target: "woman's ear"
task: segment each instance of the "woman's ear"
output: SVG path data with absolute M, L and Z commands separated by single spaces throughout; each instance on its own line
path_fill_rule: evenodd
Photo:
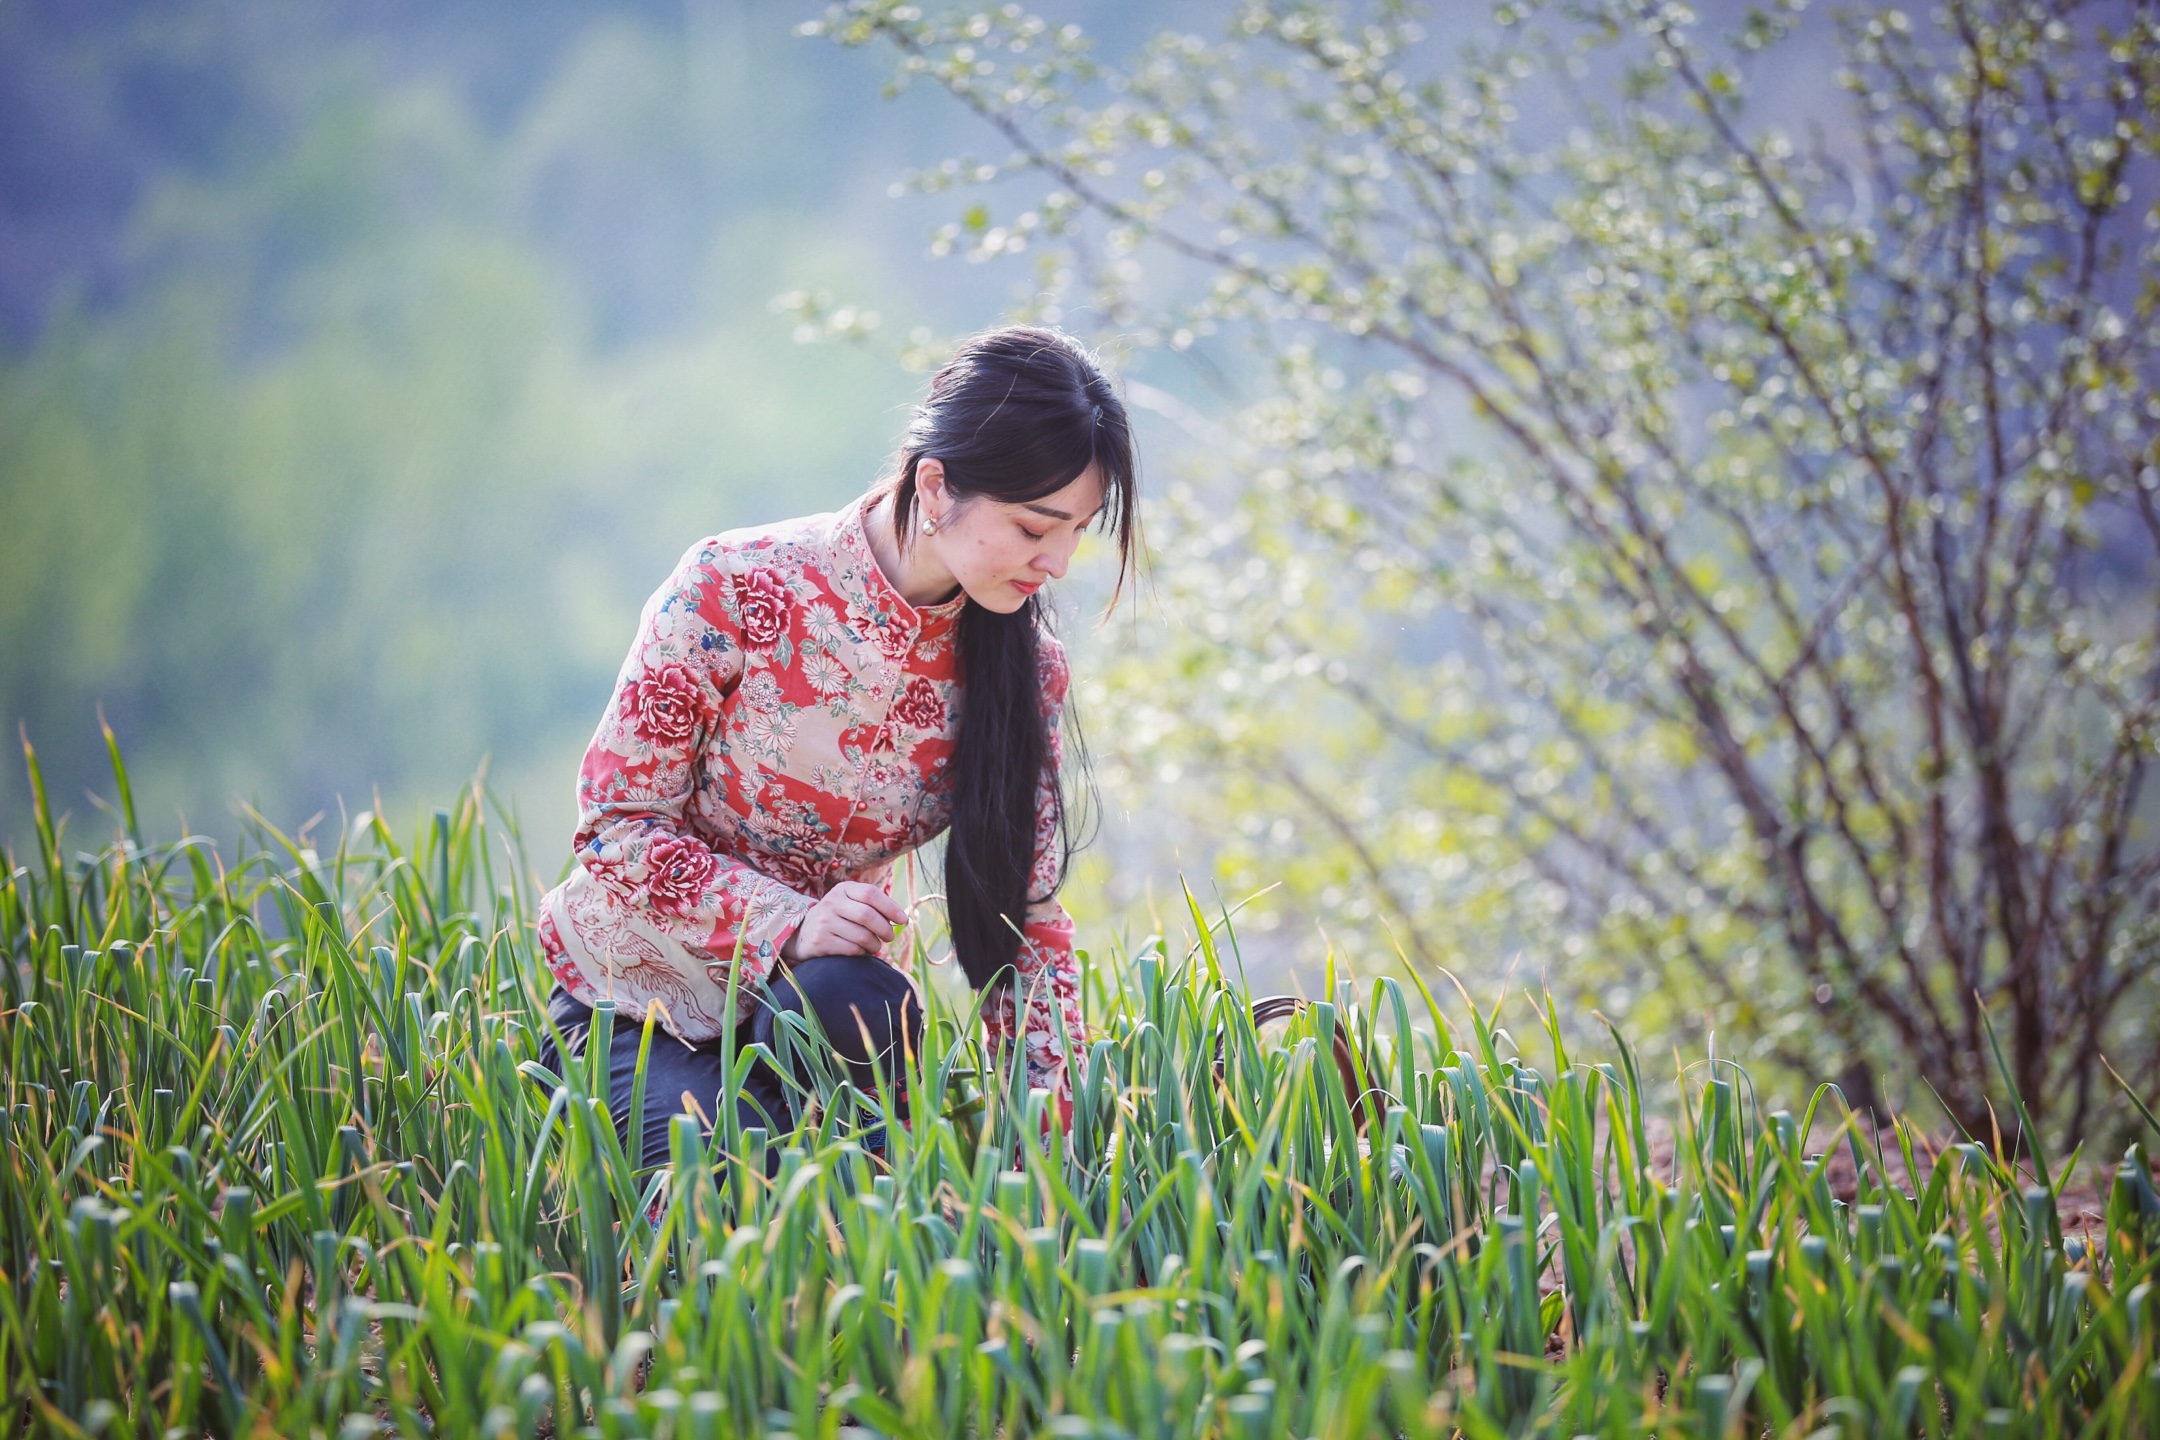
M 916 472 L 917 505 L 920 514 L 925 518 L 941 522 L 949 513 L 951 499 L 942 462 L 934 457 L 923 457 L 917 461 Z

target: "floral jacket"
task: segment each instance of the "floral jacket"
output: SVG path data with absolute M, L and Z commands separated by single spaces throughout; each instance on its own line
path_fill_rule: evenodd
M 538 935 L 557 979 L 580 1002 L 607 996 L 640 1013 L 657 998 L 667 1029 L 691 1042 L 725 1033 L 729 962 L 740 952 L 739 998 L 751 1001 L 812 902 L 843 879 L 887 884 L 895 858 L 935 837 L 950 824 L 948 768 L 963 696 L 955 677 L 956 626 L 964 598 L 918 611 L 886 580 L 864 533 L 867 498 L 841 511 L 708 538 L 692 548 L 645 607 L 634 643 L 580 771 L 576 866 L 543 900 Z M 1061 1033 L 1076 1056 L 1084 1049 L 1070 919 L 1054 898 L 1029 907 L 1016 966 L 1021 1014 L 1008 987 L 984 1008 L 993 1047 L 1023 1036 L 1030 1082 L 1069 1100 Z M 1032 894 L 1052 895 L 1061 857 L 1049 782 L 1041 788 Z M 1056 724 L 1069 681 L 1063 648 L 1047 633 L 1041 642 L 1052 767 L 1061 757 Z

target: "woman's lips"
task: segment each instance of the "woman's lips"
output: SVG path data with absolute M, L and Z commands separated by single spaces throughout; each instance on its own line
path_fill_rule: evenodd
M 1015 588 L 1025 595 L 1031 595 L 1041 588 L 1042 582 L 1013 581 Z

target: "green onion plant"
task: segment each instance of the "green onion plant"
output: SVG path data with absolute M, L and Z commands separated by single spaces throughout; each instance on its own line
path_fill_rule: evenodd
M 0 1436 L 571 1437 L 1090 1435 L 1139 1437 L 2160 1436 L 2160 1198 L 2137 1146 L 2117 1170 L 2101 1229 L 2065 1234 L 2057 1201 L 2077 1162 L 1970 1141 L 1936 1154 L 1912 1126 L 1863 1124 L 1826 1085 L 1800 1114 L 1762 1114 L 1743 1071 L 1715 1058 L 1653 1082 L 1623 1037 L 1579 1055 L 1548 1008 L 1443 1006 L 1421 982 L 1339 980 L 1285 1025 L 1253 1026 L 1227 919 L 1091 959 L 1070 1121 L 982 1045 L 972 1014 L 930 990 L 927 1042 L 907 1060 L 912 1116 L 887 1124 L 891 1084 L 862 1096 L 817 1064 L 793 1134 L 743 1130 L 721 1096 L 713 1135 L 678 1117 L 666 1164 L 640 1167 L 593 1064 L 540 1065 L 546 977 L 531 936 L 533 887 L 512 835 L 476 788 L 403 842 L 371 815 L 319 851 L 268 827 L 230 863 L 201 839 L 147 843 L 115 748 L 118 834 L 91 854 L 70 849 L 31 766 L 36 851 L 0 863 Z M 647 1017 L 600 1008 L 596 1030 L 642 1025 L 645 1046 L 672 1043 Z M 1350 1040 L 1350 1083 L 1331 1058 L 1337 1032 Z M 814 1062 L 815 1036 L 781 1038 Z

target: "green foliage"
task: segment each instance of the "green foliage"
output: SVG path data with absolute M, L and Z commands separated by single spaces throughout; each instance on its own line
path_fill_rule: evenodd
M 2160 1198 L 2133 1148 L 2097 1233 L 2064 1235 L 2054 1197 L 1981 1145 L 1961 1145 L 1928 1172 L 1904 1128 L 1883 1153 L 1825 1090 L 1804 1116 L 1758 1114 L 1744 1073 L 1725 1060 L 1692 1067 L 1669 1126 L 1650 1102 L 1636 1054 L 1615 1035 L 1594 1061 L 1533 1010 L 1540 1064 L 1488 1013 L 1342 985 L 1279 1033 L 1256 1033 L 1211 928 L 1184 957 L 1159 943 L 1093 966 L 1087 991 L 1100 1036 L 1080 1058 L 1071 1127 L 988 1065 L 968 1018 L 933 1000 L 929 1043 L 909 1074 L 917 1115 L 874 1160 L 830 1088 L 792 1136 L 724 1128 L 709 1149 L 682 1119 L 669 1165 L 635 1169 L 585 1063 L 553 1076 L 534 1062 L 544 1020 L 521 861 L 474 789 L 404 846 L 375 818 L 320 853 L 265 831 L 268 847 L 225 866 L 202 841 L 149 847 L 129 828 L 96 854 L 75 854 L 40 804 L 35 852 L 0 884 L 0 1434 L 631 1436 L 1028 1434 L 1307 1436 L 2149 1435 L 2160 1422 Z M 1348 1035 L 1373 1127 L 1361 1137 L 1329 1049 Z M 1841 1199 L 1820 1144 L 1850 1161 Z
M 830 116 L 809 52 L 774 22 L 682 37 L 652 15 L 475 15 L 472 54 L 406 33 L 421 22 L 334 17 L 185 2 L 139 34 L 87 19 L 48 64 L 81 80 L 86 107 L 183 49 L 220 85 L 265 96 L 215 163 L 153 165 L 126 222 L 124 284 L 56 295 L 49 324 L 0 348 L 0 725 L 41 740 L 63 809 L 98 782 L 97 708 L 132 740 L 146 814 L 230 839 L 235 794 L 283 818 L 368 809 L 377 786 L 392 807 L 452 787 L 480 763 L 555 835 L 568 834 L 575 766 L 644 595 L 692 541 L 720 529 L 834 505 L 861 490 L 888 449 L 908 377 L 861 353 L 799 349 L 767 307 L 773 292 L 846 273 L 859 288 L 882 292 L 875 242 L 826 224 Z M 494 103 L 473 71 L 515 63 L 533 71 Z M 10 13 L 0 40 L 21 44 L 37 18 Z
M 1968 1127 L 2004 1102 L 1988 1028 L 2041 1123 L 2081 1134 L 2110 1104 L 2094 1053 L 2105 1049 L 2143 1089 L 2160 1083 L 2160 808 L 2160 248 L 2160 23 L 2152 6 L 1953 0 L 1923 19 L 1876 6 L 1812 28 L 1842 64 L 1816 67 L 1797 2 L 1753 10 L 1732 34 L 1715 13 L 1641 0 L 1499 7 L 1488 27 L 1412 3 L 1255 0 L 1216 7 L 1214 33 L 1164 32 L 1117 61 L 1016 6 L 951 13 L 849 0 L 821 26 L 838 43 L 880 46 L 900 77 L 938 85 L 996 129 L 1006 155 L 926 171 L 923 186 L 989 185 L 945 239 L 977 258 L 1030 249 L 1041 314 L 1094 313 L 1234 396 L 1229 420 L 1155 390 L 1135 397 L 1190 430 L 1207 458 L 1151 515 L 1164 603 L 1100 692 L 1133 808 L 1185 807 L 1185 840 L 1243 889 L 1282 880 L 1290 903 L 1331 930 L 1488 975 L 1518 947 L 1548 962 L 1573 1014 L 1601 1005 L 1660 1038 L 1728 1034 L 1790 1078 L 1833 1070 L 1862 1103 L 1909 1060 Z

